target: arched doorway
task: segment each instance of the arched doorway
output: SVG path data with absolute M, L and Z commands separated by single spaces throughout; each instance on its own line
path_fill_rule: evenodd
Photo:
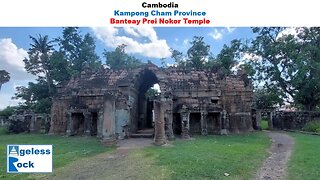
M 138 117 L 136 126 L 138 131 L 140 130 L 151 129 L 153 128 L 153 97 L 153 93 L 156 93 L 155 89 L 153 88 L 155 84 L 157 84 L 159 81 L 155 74 L 151 70 L 147 69 L 146 69 L 139 73 L 141 74 L 140 75 L 138 81 L 138 99 L 137 103 L 138 111 Z

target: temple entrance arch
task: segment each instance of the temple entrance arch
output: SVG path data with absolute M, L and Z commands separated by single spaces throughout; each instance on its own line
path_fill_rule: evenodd
M 152 71 L 148 69 L 144 69 L 144 70 L 140 72 L 136 82 L 137 82 L 137 87 L 136 85 L 137 91 L 137 118 L 135 122 L 136 131 L 147 129 L 151 129 L 155 126 L 153 120 L 154 116 L 153 109 L 154 109 L 152 93 L 154 93 L 152 90 L 155 84 L 159 83 L 159 81 L 155 73 Z

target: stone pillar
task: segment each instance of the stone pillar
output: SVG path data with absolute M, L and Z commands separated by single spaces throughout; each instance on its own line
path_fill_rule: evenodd
M 84 115 L 84 121 L 85 125 L 84 130 L 84 135 L 86 136 L 90 136 L 91 134 L 91 128 L 92 120 L 92 116 L 90 112 L 85 112 L 83 113 Z
M 162 145 L 166 143 L 165 130 L 164 114 L 161 102 L 156 100 L 154 102 L 154 114 L 155 120 L 154 118 L 155 126 L 155 130 L 154 143 L 157 145 Z
M 207 135 L 207 114 L 209 113 L 205 112 L 201 112 L 201 134 L 203 135 Z
M 102 141 L 104 145 L 108 146 L 112 146 L 116 144 L 115 127 L 115 97 L 112 95 L 109 94 L 105 95 L 105 100 L 104 104 L 103 117 L 102 136 Z
M 97 128 L 97 137 L 101 138 L 103 137 L 102 133 L 103 129 L 103 123 L 104 119 L 103 114 L 103 109 L 100 109 L 98 112 Z
M 256 112 L 255 122 L 256 120 L 256 126 L 257 130 L 261 130 L 261 112 L 262 111 L 258 110 Z
M 168 110 L 167 110 L 165 114 L 165 121 L 166 119 L 165 124 L 166 128 L 165 129 L 166 131 L 165 132 L 168 139 L 168 140 L 172 140 L 174 139 L 174 135 L 172 125 L 173 118 L 172 116 L 172 112 Z
M 74 132 L 73 127 L 73 121 L 72 117 L 71 112 L 67 112 L 66 115 L 67 122 L 67 126 L 66 135 L 69 136 L 73 135 Z
M 274 112 L 272 110 L 269 115 L 270 115 L 268 122 L 268 128 L 269 130 L 273 130 L 273 116 Z
M 182 120 L 181 124 L 182 126 L 181 130 L 182 130 L 181 134 L 182 138 L 187 139 L 191 138 L 190 137 L 189 130 L 189 121 L 190 113 L 188 112 L 182 112 L 180 113 L 181 117 L 181 122 Z
M 228 133 L 229 125 L 229 121 L 226 110 L 222 110 L 224 111 L 220 112 L 219 120 L 221 123 L 220 128 L 221 126 L 220 134 L 223 135 L 227 135 Z
M 50 128 L 51 124 L 51 120 L 50 115 L 46 114 L 45 117 L 45 132 L 46 134 L 49 133 Z

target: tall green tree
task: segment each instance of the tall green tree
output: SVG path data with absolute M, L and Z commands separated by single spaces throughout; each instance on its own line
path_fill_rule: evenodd
M 181 66 L 185 66 L 186 65 L 184 59 L 184 54 L 181 52 L 177 50 L 171 48 L 170 50 L 171 54 L 171 58 L 173 58 L 176 64 L 181 67 Z
M 97 69 L 101 64 L 98 56 L 95 51 L 96 46 L 94 38 L 88 33 L 83 36 L 80 31 L 78 27 L 68 27 L 63 29 L 63 33 L 62 37 L 57 38 L 57 41 L 60 47 L 59 52 L 63 54 L 63 58 L 65 62 L 59 62 L 60 66 L 62 64 L 68 63 L 69 69 L 65 69 L 69 71 L 69 73 L 65 75 L 67 76 L 69 80 L 71 76 L 79 74 L 83 71 L 86 66 L 93 69 Z
M 210 45 L 207 45 L 204 41 L 204 37 L 194 36 L 193 40 L 190 42 L 191 46 L 188 50 L 187 53 L 187 66 L 193 67 L 197 69 L 199 69 L 203 68 L 206 61 L 207 60 L 210 53 Z
M 44 76 L 45 77 L 48 90 L 50 96 L 53 96 L 53 91 L 54 93 L 53 87 L 52 70 L 50 61 L 50 57 L 54 49 L 53 46 L 53 41 L 49 40 L 49 38 L 47 35 L 43 36 L 39 34 L 36 37 L 30 36 L 30 38 L 32 41 L 28 53 L 29 57 L 23 60 L 25 64 L 25 69 L 32 74 L 36 75 L 40 77 Z
M 129 56 L 125 51 L 125 49 L 126 45 L 122 44 L 123 45 L 119 45 L 114 51 L 107 51 L 105 50 L 103 54 L 106 60 L 106 64 L 112 69 L 119 69 L 130 68 L 134 68 L 139 66 L 143 64 L 140 60 L 132 56 Z
M 51 103 L 51 97 L 48 93 L 48 88 L 47 83 L 45 79 L 40 77 L 41 78 L 38 78 L 36 83 L 32 82 L 29 82 L 27 87 L 23 86 L 20 86 L 16 87 L 16 91 L 14 99 L 20 99 L 24 101 L 21 105 L 25 106 L 37 113 L 50 113 Z
M 217 56 L 217 58 L 216 60 L 219 67 L 223 72 L 224 74 L 229 75 L 232 73 L 231 69 L 238 63 L 237 59 L 239 59 L 240 55 L 240 51 L 241 42 L 238 40 L 235 40 L 231 41 L 231 46 L 228 46 L 225 44 L 220 52 Z
M 260 60 L 255 63 L 259 79 L 264 82 L 266 88 L 273 87 L 277 87 L 282 93 L 285 99 L 294 101 L 294 103 L 302 105 L 305 110 L 315 110 L 320 102 L 320 28 L 296 28 L 296 34 L 284 34 L 286 28 L 253 28 L 253 32 L 257 34 L 250 48 L 250 53 L 251 53 L 260 58 Z
M 5 70 L 0 70 L 0 90 L 1 90 L 2 85 L 10 80 L 10 73 Z
M 211 58 L 210 53 L 210 45 L 206 44 L 204 41 L 204 37 L 198 36 L 194 36 L 193 40 L 190 42 L 190 46 L 191 45 L 187 51 L 186 55 L 183 53 L 177 50 L 170 48 L 171 54 L 171 58 L 173 58 L 178 67 L 202 69 L 202 68 L 207 67 L 206 65 L 207 61 Z
M 277 90 L 279 90 L 279 89 L 275 87 L 270 87 L 267 89 L 258 89 L 254 92 L 255 102 L 255 107 L 258 109 L 269 109 L 282 105 L 284 101 L 281 97 L 282 97 L 281 93 L 283 92 Z

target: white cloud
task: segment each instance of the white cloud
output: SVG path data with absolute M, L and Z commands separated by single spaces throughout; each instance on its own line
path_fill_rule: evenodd
M 6 93 L 0 92 L 0 110 L 6 108 L 8 106 L 15 106 L 24 101 L 17 99 L 14 99 L 10 98 L 14 96 L 14 94 L 12 93 Z
M 126 44 L 126 52 L 131 53 L 136 53 L 142 55 L 146 57 L 155 58 L 159 58 L 170 57 L 171 53 L 170 52 L 170 48 L 167 43 L 166 40 L 158 38 L 156 32 L 152 27 L 134 28 L 133 27 L 129 28 L 124 28 L 124 32 L 126 35 L 119 35 L 119 28 L 111 27 L 101 27 L 97 28 L 92 28 L 94 32 L 98 39 L 104 42 L 106 46 L 114 48 L 122 44 Z M 138 38 L 143 38 L 148 40 L 145 42 L 139 42 Z M 135 38 L 128 37 L 127 35 L 131 35 Z
M 27 73 L 24 68 L 24 64 L 23 59 L 28 56 L 27 51 L 22 48 L 18 48 L 12 41 L 9 37 L 4 39 L 0 39 L 0 69 L 4 69 L 10 73 L 11 79 L 12 80 L 21 80 L 32 79 L 33 77 L 32 75 Z
M 232 33 L 236 28 L 232 27 L 228 27 L 226 28 L 228 32 L 228 33 Z
M 137 32 L 136 31 L 134 28 L 126 27 L 123 28 L 126 33 L 134 36 L 135 37 L 140 37 L 140 34 Z
M 155 90 L 158 90 L 156 91 L 161 92 L 160 86 L 157 82 L 156 84 L 154 84 L 152 88 Z
M 208 34 L 210 36 L 215 40 L 221 40 L 225 34 L 229 34 L 233 33 L 236 28 L 228 27 L 224 28 L 219 28 L 221 29 L 214 28 L 213 31 Z
M 212 32 L 207 35 L 211 36 L 214 40 L 221 40 L 222 38 L 222 31 L 221 33 L 218 29 L 214 29 L 213 32 Z
M 2 109 L 8 106 L 13 106 L 18 104 L 22 100 L 13 100 L 10 98 L 14 96 L 15 88 L 16 86 L 21 85 L 27 85 L 28 81 L 33 81 L 36 77 L 26 72 L 24 68 L 24 64 L 23 59 L 28 56 L 27 51 L 22 48 L 18 48 L 12 41 L 12 39 L 8 38 L 4 38 L 6 39 L 0 39 L 0 69 L 4 69 L 10 73 L 10 81 L 7 83 L 3 84 L 0 93 L 0 109 Z

